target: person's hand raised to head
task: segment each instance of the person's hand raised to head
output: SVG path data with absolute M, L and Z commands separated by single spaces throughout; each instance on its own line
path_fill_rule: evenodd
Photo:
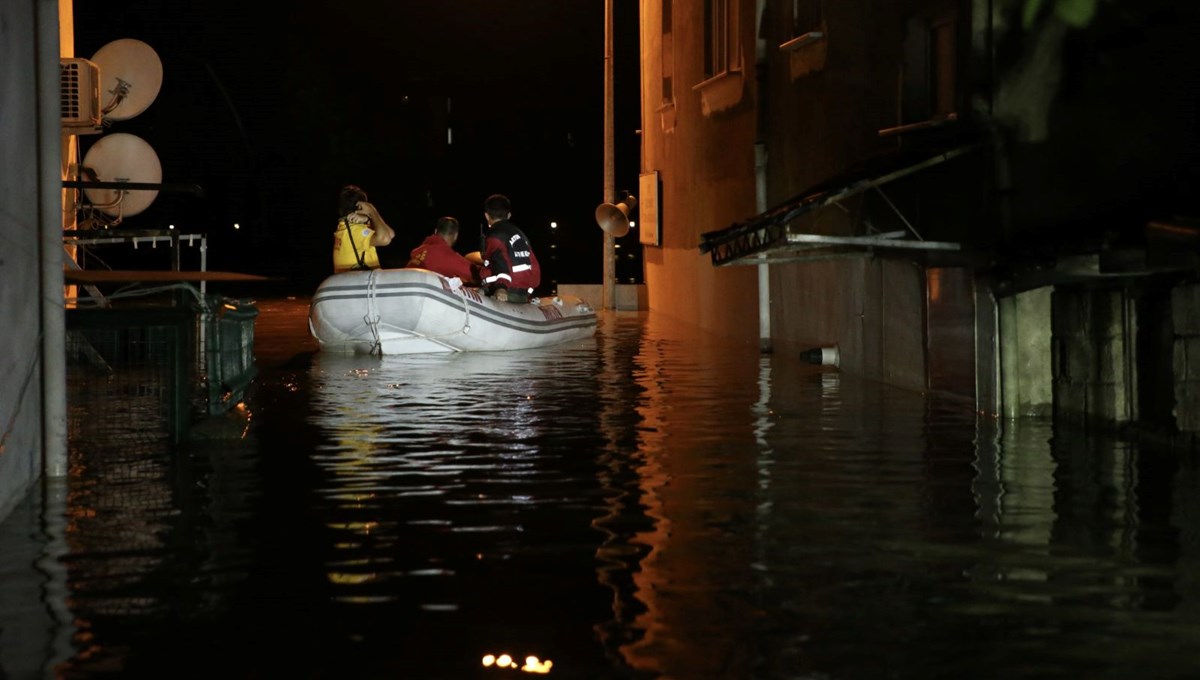
M 381 220 L 380 214 L 375 206 L 371 203 L 367 201 L 358 201 L 356 204 L 358 212 L 367 217 L 373 222 L 377 222 Z
M 374 205 L 367 201 L 359 201 L 357 204 L 359 211 L 370 219 L 374 232 L 371 241 L 371 245 L 378 246 L 386 246 L 392 241 L 395 235 L 394 231 L 384 220 Z

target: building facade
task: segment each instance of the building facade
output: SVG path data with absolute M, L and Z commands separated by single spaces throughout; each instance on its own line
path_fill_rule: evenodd
M 1199 24 L 1196 9 L 1161 0 L 1125 9 L 1103 2 L 1034 2 L 1026 0 L 923 0 L 841 3 L 819 0 L 642 0 L 643 195 L 658 188 L 658 231 L 642 233 L 651 311 L 695 320 L 710 330 L 738 336 L 757 328 L 761 347 L 779 352 L 836 346 L 842 370 L 918 390 L 936 390 L 972 399 L 981 412 L 1013 417 L 1027 415 L 1122 424 L 1150 421 L 1173 433 L 1197 432 L 1197 279 L 1200 224 L 1197 220 L 1197 78 L 1187 36 Z

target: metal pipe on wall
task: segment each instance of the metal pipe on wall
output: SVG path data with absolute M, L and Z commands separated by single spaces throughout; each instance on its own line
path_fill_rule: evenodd
M 767 209 L 767 167 L 768 157 L 765 124 L 767 117 L 766 113 L 767 63 L 767 47 L 766 36 L 759 30 L 756 42 L 756 68 L 758 93 L 758 140 L 755 145 L 756 214 L 763 214 Z M 757 265 L 759 340 L 760 352 L 767 353 L 772 352 L 770 305 L 770 267 L 765 263 L 766 255 L 760 255 L 761 264 Z M 756 28 L 764 25 L 763 16 L 766 11 L 766 0 L 756 0 Z

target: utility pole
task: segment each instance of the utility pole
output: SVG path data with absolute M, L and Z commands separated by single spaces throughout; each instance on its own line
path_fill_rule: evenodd
M 605 0 L 604 109 L 604 203 L 615 204 L 614 152 L 613 57 L 613 0 Z M 616 309 L 615 258 L 615 237 L 604 231 L 602 307 L 607 310 Z

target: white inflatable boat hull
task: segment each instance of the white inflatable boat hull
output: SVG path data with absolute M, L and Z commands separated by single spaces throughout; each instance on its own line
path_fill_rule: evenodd
M 382 269 L 337 273 L 325 279 L 314 294 L 309 313 L 309 329 L 323 351 L 343 353 L 410 354 L 473 351 L 500 351 L 542 347 L 593 336 L 597 325 L 597 314 L 584 300 L 573 296 L 544 298 L 525 304 L 503 302 L 483 295 L 479 288 L 463 287 L 453 289 L 449 279 L 422 269 Z

